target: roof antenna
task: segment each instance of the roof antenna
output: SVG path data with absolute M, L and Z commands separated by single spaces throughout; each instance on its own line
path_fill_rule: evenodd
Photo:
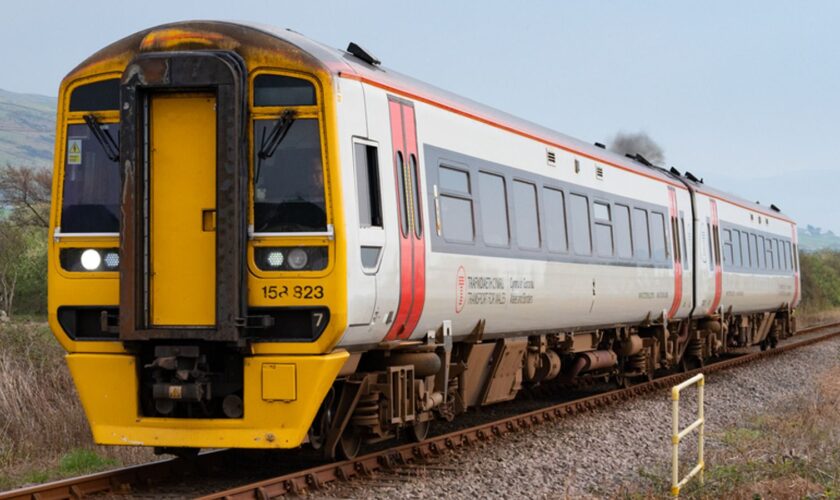
M 371 65 L 376 66 L 380 65 L 381 61 L 374 56 L 369 52 L 354 42 L 350 42 L 347 48 L 347 52 L 353 55 L 359 59 Z

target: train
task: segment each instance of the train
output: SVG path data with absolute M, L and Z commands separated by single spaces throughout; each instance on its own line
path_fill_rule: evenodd
M 524 389 L 602 379 L 625 387 L 667 371 L 694 369 L 736 348 L 771 348 L 794 331 L 800 287 L 796 223 L 774 206 L 766 207 L 715 189 L 690 173 L 656 166 L 639 154 L 623 155 L 564 135 L 392 71 L 358 43 L 335 50 L 294 31 L 255 24 L 191 20 L 148 28 L 101 49 L 72 70 L 59 85 L 48 273 L 49 324 L 62 347 L 96 444 L 154 447 L 157 452 L 188 455 L 202 448 L 317 449 L 328 458 L 356 456 L 367 444 L 405 437 L 424 440 L 435 421 L 450 421 L 475 408 L 512 400 Z

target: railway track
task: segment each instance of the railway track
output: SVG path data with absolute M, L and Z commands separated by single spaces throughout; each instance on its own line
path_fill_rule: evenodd
M 422 442 L 400 445 L 367 454 L 354 459 L 315 466 L 203 496 L 200 500 L 221 499 L 265 499 L 315 490 L 331 482 L 348 480 L 418 462 L 455 449 L 499 438 L 508 434 L 626 400 L 673 386 L 698 372 L 711 373 L 728 369 L 840 336 L 840 322 L 801 329 L 795 337 L 771 350 L 751 353 L 713 363 L 697 370 L 665 376 L 653 381 L 557 404 L 430 438 Z M 96 494 L 127 494 L 140 488 L 158 484 L 189 474 L 200 474 L 224 464 L 228 452 L 223 450 L 204 454 L 192 460 L 173 459 L 134 466 L 19 489 L 0 494 L 0 500 L 15 499 L 50 499 L 79 498 Z

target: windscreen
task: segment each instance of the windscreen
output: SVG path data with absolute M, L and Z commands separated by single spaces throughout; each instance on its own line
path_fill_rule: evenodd
M 278 120 L 255 120 L 254 132 L 255 142 L 254 173 L 254 232 L 315 232 L 326 231 L 326 208 L 320 138 L 317 119 L 295 119 L 270 157 L 261 158 L 258 152 L 271 133 Z
M 67 142 L 64 171 L 61 220 L 61 231 L 65 233 L 119 233 L 121 182 L 118 162 L 110 159 L 99 142 L 86 124 L 70 124 L 67 130 Z M 119 124 L 102 124 L 103 129 L 116 140 L 119 134 Z

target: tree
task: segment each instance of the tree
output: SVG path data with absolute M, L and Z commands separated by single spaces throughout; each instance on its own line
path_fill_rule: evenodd
M 0 202 L 12 209 L 11 219 L 19 226 L 49 227 L 49 217 L 52 177 L 50 171 L 46 169 L 7 165 L 0 168 Z
M 0 222 L 0 310 L 4 311 L 11 318 L 17 287 L 22 271 L 24 259 L 22 257 L 26 250 L 26 242 L 21 229 L 7 222 Z

